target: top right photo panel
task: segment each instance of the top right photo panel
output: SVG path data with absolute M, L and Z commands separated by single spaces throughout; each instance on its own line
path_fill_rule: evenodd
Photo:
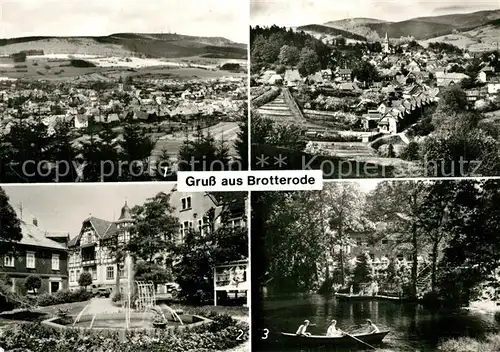
M 496 1 L 450 1 L 401 0 L 395 1 L 358 0 L 345 1 L 310 0 L 251 0 L 251 27 L 250 34 L 252 170 L 303 170 L 322 169 L 325 178 L 410 178 L 500 176 L 500 3 Z

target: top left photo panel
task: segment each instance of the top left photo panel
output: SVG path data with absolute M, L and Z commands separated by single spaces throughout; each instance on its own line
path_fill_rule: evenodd
M 168 1 L 162 0 L 55 0 L 1 0 L 0 5 L 0 183 L 176 181 L 178 171 L 203 171 L 246 170 L 248 166 L 248 79 L 249 5 L 247 1 L 205 0 Z

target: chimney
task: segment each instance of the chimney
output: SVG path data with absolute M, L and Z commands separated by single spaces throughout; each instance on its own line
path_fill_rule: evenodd
M 33 218 L 32 222 L 34 226 L 37 226 L 38 228 L 38 219 L 37 218 Z

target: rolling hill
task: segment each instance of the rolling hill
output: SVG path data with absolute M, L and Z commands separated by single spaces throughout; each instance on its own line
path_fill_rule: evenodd
M 347 39 L 350 39 L 362 41 L 366 41 L 366 37 L 348 31 L 327 26 L 323 25 L 312 24 L 308 25 L 301 26 L 296 28 L 297 30 L 325 35 L 332 36 L 341 36 Z
M 174 34 L 163 34 L 119 33 L 107 36 L 93 37 L 27 37 L 4 39 L 0 39 L 0 54 L 10 54 L 24 50 L 42 49 L 46 53 L 73 53 L 94 55 L 109 54 L 120 56 L 135 55 L 143 55 L 147 57 L 166 58 L 174 58 L 199 56 L 228 59 L 247 59 L 247 48 L 245 44 L 235 43 L 225 38 L 219 37 L 203 37 Z
M 436 42 L 441 42 L 454 45 L 462 49 L 465 49 L 471 52 L 480 52 L 497 50 L 500 36 L 500 20 L 496 20 L 488 23 L 489 24 L 468 31 L 458 32 L 421 41 L 420 44 L 426 47 L 429 43 Z
M 463 31 L 471 30 L 485 25 L 490 22 L 500 18 L 500 10 L 493 10 L 489 11 L 481 11 L 464 14 L 453 14 L 438 16 L 416 18 L 398 22 L 387 22 L 375 19 L 365 18 L 357 18 L 326 22 L 326 26 L 342 30 L 371 39 L 379 38 L 385 36 L 386 31 L 391 38 L 396 38 L 413 36 L 416 40 L 423 40 L 451 34 L 454 30 Z

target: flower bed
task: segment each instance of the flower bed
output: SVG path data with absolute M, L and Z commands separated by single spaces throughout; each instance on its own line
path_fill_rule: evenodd
M 103 351 L 137 352 L 148 351 L 168 352 L 195 351 L 207 350 L 214 351 L 233 348 L 248 340 L 248 324 L 239 322 L 226 315 L 217 315 L 210 324 L 201 325 L 188 329 L 156 330 L 152 333 L 141 331 L 127 331 L 125 342 L 121 342 L 118 331 L 99 331 L 72 329 L 55 330 L 38 324 L 28 323 L 7 327 L 0 336 L 0 346 L 7 351 L 42 352 L 91 351 L 99 352 Z

